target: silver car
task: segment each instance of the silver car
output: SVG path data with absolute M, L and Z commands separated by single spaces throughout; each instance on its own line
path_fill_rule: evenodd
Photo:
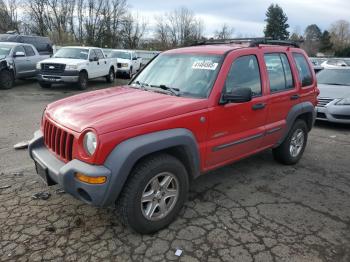
M 339 123 L 350 123 L 350 67 L 341 67 L 339 68 L 327 68 L 321 71 L 317 75 L 318 83 L 318 87 L 320 91 L 320 94 L 318 98 L 317 113 L 317 119 L 322 120 Z

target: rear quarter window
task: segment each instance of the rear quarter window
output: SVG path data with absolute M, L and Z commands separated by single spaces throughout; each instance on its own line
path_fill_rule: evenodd
M 300 82 L 301 82 L 302 86 L 303 87 L 310 86 L 313 82 L 313 77 L 308 63 L 304 55 L 297 53 L 293 53 L 293 58 L 294 58 L 298 73 Z

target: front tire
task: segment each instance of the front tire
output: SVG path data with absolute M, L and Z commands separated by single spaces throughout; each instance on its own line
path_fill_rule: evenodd
M 305 149 L 307 143 L 308 135 L 308 128 L 305 121 L 298 119 L 294 124 L 290 131 L 288 135 L 282 144 L 273 150 L 273 155 L 276 160 L 281 163 L 287 165 L 293 165 L 297 163 L 301 158 Z
M 107 84 L 108 83 L 112 83 L 115 79 L 115 74 L 113 68 L 110 68 L 109 73 L 106 77 Z
M 130 227 L 138 233 L 147 234 L 155 232 L 170 224 L 178 214 L 187 198 L 189 187 L 188 175 L 186 169 L 182 163 L 176 158 L 167 154 L 161 154 L 148 157 L 141 161 L 133 170 L 128 180 L 124 186 L 123 190 L 116 204 L 118 212 L 124 224 Z
M 78 87 L 80 90 L 84 90 L 87 89 L 88 85 L 88 76 L 86 72 L 83 71 L 79 73 L 78 83 Z
M 131 79 L 133 75 L 133 68 L 131 67 L 128 74 L 128 78 Z
M 12 72 L 8 70 L 5 69 L 5 70 L 0 71 L 0 89 L 9 89 L 13 87 L 14 83 L 14 77 Z

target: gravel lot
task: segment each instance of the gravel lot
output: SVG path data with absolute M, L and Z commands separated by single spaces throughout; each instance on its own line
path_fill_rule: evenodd
M 350 126 L 335 125 L 318 123 L 310 134 L 308 146 L 300 163 L 295 166 L 283 166 L 273 161 L 271 152 L 267 151 L 201 177 L 192 184 L 190 198 L 178 219 L 168 228 L 154 235 L 141 236 L 122 226 L 112 209 L 99 209 L 89 206 L 58 190 L 57 186 L 50 188 L 43 186 L 35 173 L 33 163 L 29 157 L 27 150 L 15 151 L 12 146 L 19 141 L 30 139 L 34 131 L 38 129 L 43 107 L 50 102 L 77 93 L 72 87 L 60 87 L 42 91 L 35 81 L 20 82 L 11 90 L 0 90 L 0 260 L 37 261 L 43 260 L 70 261 L 102 260 L 125 261 L 162 261 L 166 260 L 201 261 L 350 261 Z M 32 194 L 42 191 L 51 192 L 49 200 L 32 200 Z M 102 80 L 93 82 L 89 90 L 107 87 Z M 175 256 L 176 249 L 184 250 L 180 257 Z M 127 81 L 118 79 L 119 84 Z

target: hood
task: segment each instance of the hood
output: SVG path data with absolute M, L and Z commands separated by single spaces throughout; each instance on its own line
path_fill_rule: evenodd
M 62 64 L 75 65 L 83 63 L 88 63 L 88 61 L 86 60 L 80 59 L 62 58 L 56 58 L 52 57 L 54 58 L 50 58 L 40 61 L 40 63 L 51 63 Z
M 203 109 L 207 107 L 207 100 L 180 97 L 132 88 L 127 86 L 106 89 L 80 94 L 57 101 L 49 105 L 46 110 L 47 116 L 59 124 L 64 126 L 77 132 L 81 132 L 87 128 L 94 128 L 98 134 L 102 134 L 159 120 Z
M 131 60 L 127 59 L 119 58 L 117 58 L 117 62 L 120 63 L 130 63 Z
M 319 97 L 326 98 L 333 98 L 331 99 L 341 98 L 350 97 L 350 86 L 332 85 L 322 84 L 318 84 L 318 87 L 320 91 L 320 93 Z

